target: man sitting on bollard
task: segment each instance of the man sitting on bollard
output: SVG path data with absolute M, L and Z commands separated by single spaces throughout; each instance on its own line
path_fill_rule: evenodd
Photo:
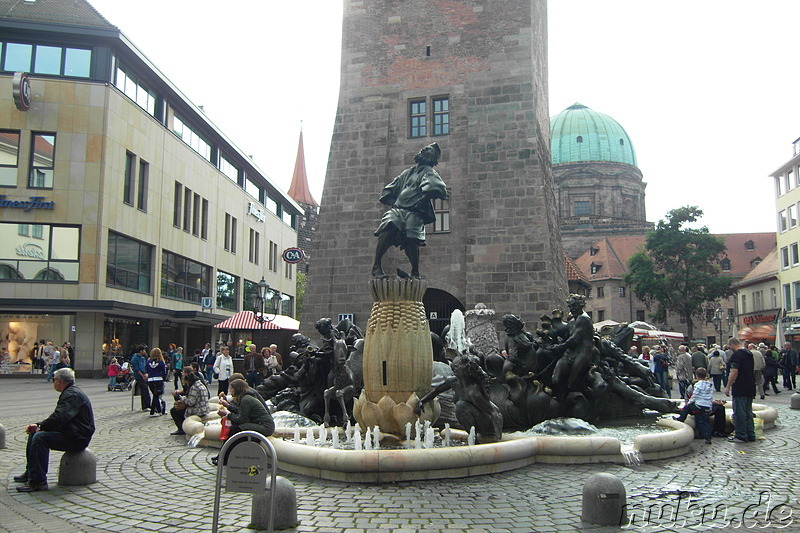
M 71 368 L 61 368 L 54 373 L 54 389 L 61 393 L 54 412 L 42 422 L 28 425 L 26 429 L 28 436 L 26 451 L 26 468 L 24 474 L 14 477 L 14 481 L 25 484 L 16 488 L 21 492 L 31 492 L 49 489 L 46 478 L 49 461 L 49 450 L 80 452 L 87 447 L 95 430 L 92 406 L 84 392 L 75 385 L 75 374 Z

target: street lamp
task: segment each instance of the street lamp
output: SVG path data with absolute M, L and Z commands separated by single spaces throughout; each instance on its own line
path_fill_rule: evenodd
M 271 299 L 272 315 L 271 317 L 266 313 L 267 297 L 270 291 L 270 287 L 263 277 L 257 285 L 252 295 L 255 319 L 259 322 L 261 331 L 260 340 L 262 350 L 264 346 L 264 335 L 263 331 L 265 323 L 269 323 L 275 320 L 278 314 L 278 307 L 281 299 L 279 293 L 274 291 Z
M 718 306 L 714 313 L 712 320 L 714 327 L 718 334 L 719 343 L 722 344 L 722 336 L 723 334 L 725 321 L 724 320 L 724 313 L 722 307 Z M 729 314 L 728 319 L 728 325 L 729 329 L 732 322 L 732 318 Z

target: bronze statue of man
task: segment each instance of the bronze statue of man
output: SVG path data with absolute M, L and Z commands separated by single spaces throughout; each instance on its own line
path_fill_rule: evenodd
M 405 253 L 411 264 L 411 277 L 419 280 L 419 247 L 425 246 L 425 224 L 433 223 L 436 219 L 431 200 L 447 198 L 446 186 L 434 168 L 438 163 L 441 151 L 437 143 L 432 143 L 419 151 L 414 158 L 416 165 L 404 171 L 383 189 L 380 202 L 391 207 L 384 215 L 374 235 L 378 237 L 372 274 L 376 278 L 387 278 L 380 261 L 391 246 L 399 246 Z

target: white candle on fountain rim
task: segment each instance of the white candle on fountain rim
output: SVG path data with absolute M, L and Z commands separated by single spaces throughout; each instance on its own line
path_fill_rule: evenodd
M 406 434 L 406 446 L 407 448 L 411 446 L 411 426 L 412 428 L 411 422 L 407 422 L 405 426 Z
M 451 431 L 449 423 L 445 423 L 444 428 L 444 443 L 443 445 L 448 448 L 451 444 Z
M 467 442 L 469 446 L 472 446 L 476 444 L 476 436 L 475 427 L 471 425 L 470 429 Z
M 333 428 L 331 432 L 332 442 L 332 448 L 335 449 L 339 449 L 339 435 L 338 428 Z
M 418 418 L 415 422 L 415 438 L 420 438 L 420 436 L 422 429 L 422 425 L 419 420 Z
M 372 449 L 372 435 L 371 428 L 367 427 L 365 434 L 364 443 L 364 447 L 367 451 Z
M 425 448 L 430 449 L 434 448 L 434 430 L 432 427 L 428 427 L 425 433 Z
M 319 428 L 319 445 L 324 446 L 327 440 L 327 429 L 324 425 L 320 425 Z
M 314 429 L 313 427 L 309 427 L 307 428 L 306 437 L 306 444 L 310 446 L 315 446 Z
M 377 450 L 380 449 L 380 432 L 378 427 L 377 426 L 373 428 L 373 449 Z
M 357 424 L 353 433 L 353 440 L 354 450 L 359 451 L 362 449 L 362 445 L 360 428 Z
M 352 432 L 353 428 L 352 427 L 349 418 L 346 422 L 345 429 L 345 436 L 347 441 L 351 440 Z

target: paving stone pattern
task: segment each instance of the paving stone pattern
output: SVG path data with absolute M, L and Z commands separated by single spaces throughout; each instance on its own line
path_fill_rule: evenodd
M 789 391 L 764 400 L 780 410 L 779 427 L 766 433 L 766 439 L 753 444 L 735 445 L 716 438 L 712 446 L 696 440 L 689 455 L 671 460 L 649 462 L 636 468 L 614 465 L 533 465 L 513 472 L 463 479 L 372 485 L 338 483 L 282 473 L 296 486 L 300 526 L 288 531 L 344 533 L 481 532 L 620 531 L 580 523 L 583 482 L 593 473 L 606 472 L 619 476 L 626 488 L 634 522 L 622 529 L 653 532 L 718 531 L 797 531 L 800 523 L 799 481 L 795 472 L 799 461 L 800 413 L 789 409 Z M 104 380 L 78 380 L 94 402 L 98 430 L 90 446 L 98 458 L 98 483 L 85 487 L 57 487 L 56 482 L 60 451 L 50 454 L 50 491 L 27 494 L 17 493 L 12 477 L 24 469 L 25 424 L 39 421 L 51 412 L 58 395 L 50 385 L 34 379 L 0 379 L 0 402 L 5 408 L 0 421 L 6 428 L 7 446 L 0 451 L 0 532 L 198 532 L 211 530 L 215 472 L 209 460 L 217 451 L 188 447 L 181 437 L 168 436 L 174 428 L 169 416 L 150 418 L 145 411 L 131 410 L 129 393 L 106 393 Z M 223 491 L 220 532 L 248 531 L 251 496 Z

